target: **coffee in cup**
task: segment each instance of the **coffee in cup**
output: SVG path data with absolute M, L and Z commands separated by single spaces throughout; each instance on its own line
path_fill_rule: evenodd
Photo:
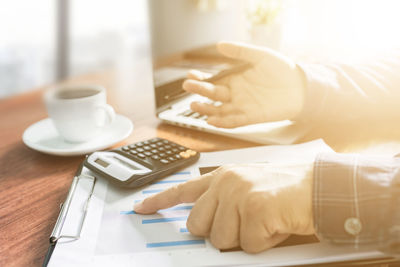
M 104 87 L 93 85 L 65 85 L 51 89 L 45 93 L 44 98 L 48 113 L 53 122 L 55 127 L 59 133 L 66 141 L 74 143 L 85 142 L 97 136 L 109 125 L 115 120 L 115 113 L 112 107 L 106 103 L 106 91 Z

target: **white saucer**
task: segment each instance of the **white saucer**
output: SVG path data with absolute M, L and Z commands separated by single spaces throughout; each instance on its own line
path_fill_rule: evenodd
M 130 135 L 133 129 L 133 124 L 127 117 L 117 114 L 116 115 L 114 122 L 105 129 L 103 131 L 101 135 L 89 141 L 82 143 L 68 143 L 59 135 L 54 126 L 51 119 L 47 118 L 35 123 L 27 128 L 24 133 L 22 138 L 24 143 L 29 147 L 35 150 L 45 153 L 54 155 L 67 156 L 82 155 L 90 153 L 97 150 L 101 150 L 111 146 L 121 141 Z

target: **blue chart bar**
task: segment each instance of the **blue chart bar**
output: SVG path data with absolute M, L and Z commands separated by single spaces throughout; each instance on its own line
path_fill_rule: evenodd
M 165 180 L 157 181 L 150 184 L 161 184 L 176 183 L 183 183 L 189 180 L 185 179 L 182 179 L 180 180 Z
M 176 206 L 178 207 L 174 207 L 167 209 L 161 210 L 159 211 L 163 211 L 178 210 L 190 210 L 194 207 L 192 206 Z
M 171 211 L 180 210 L 191 210 L 192 208 L 192 206 L 178 206 L 176 207 L 169 208 L 167 209 L 159 210 L 158 213 L 163 213 Z M 130 211 L 120 211 L 120 214 L 130 215 L 132 214 L 136 214 L 136 212 L 132 210 L 128 210 Z
M 187 216 L 183 216 L 181 217 L 172 217 L 166 218 L 148 219 L 144 219 L 142 220 L 142 224 L 160 223 L 168 222 L 179 221 L 186 221 L 188 217 Z
M 158 193 L 164 191 L 164 189 L 153 189 L 149 190 L 143 190 L 142 193 L 145 194 L 151 194 Z
M 183 233 L 189 232 L 187 228 L 180 228 L 180 232 Z
M 192 245 L 201 244 L 205 244 L 205 240 L 183 240 L 179 241 L 173 241 L 165 242 L 147 243 L 146 246 L 147 248 L 166 247 L 173 246 Z
M 120 214 L 128 215 L 131 214 L 136 214 L 136 212 L 132 210 L 128 211 L 120 211 Z

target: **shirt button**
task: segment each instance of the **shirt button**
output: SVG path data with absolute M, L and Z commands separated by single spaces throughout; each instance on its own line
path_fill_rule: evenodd
M 346 219 L 345 223 L 344 224 L 345 231 L 349 234 L 354 236 L 358 235 L 361 231 L 362 229 L 362 225 L 359 219 L 352 217 L 354 218 L 350 218 Z

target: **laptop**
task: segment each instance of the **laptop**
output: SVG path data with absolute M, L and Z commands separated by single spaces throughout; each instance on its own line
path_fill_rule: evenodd
M 243 40 L 247 31 L 239 17 L 240 7 L 235 3 L 228 1 L 226 7 L 220 11 L 201 12 L 191 1 L 180 0 L 162 1 L 151 0 L 149 4 L 149 12 L 153 66 L 156 114 L 158 118 L 167 123 L 179 126 L 264 144 L 291 144 L 303 137 L 307 129 L 288 120 L 268 123 L 263 123 L 230 129 L 214 127 L 206 122 L 207 117 L 190 110 L 190 102 L 197 101 L 211 103 L 209 99 L 185 92 L 182 88 L 182 83 L 186 78 L 187 72 L 191 69 L 197 69 L 214 75 L 209 79 L 216 79 L 227 74 L 245 69 L 247 63 L 226 58 L 217 52 L 215 45 L 219 40 Z M 213 105 L 222 104 L 217 102 Z
M 158 118 L 167 123 L 183 127 L 226 136 L 249 141 L 264 144 L 291 144 L 295 142 L 300 138 L 304 136 L 305 131 L 304 127 L 299 127 L 289 120 L 249 125 L 231 129 L 225 128 L 218 128 L 207 123 L 207 116 L 195 112 L 190 109 L 190 104 L 195 101 L 209 103 L 218 106 L 222 103 L 212 101 L 205 97 L 187 92 L 182 89 L 182 85 L 186 78 L 188 71 L 192 69 L 196 69 L 211 74 L 211 77 L 207 81 L 213 81 L 233 73 L 239 73 L 250 67 L 248 63 L 230 59 L 219 54 L 214 45 L 208 45 L 181 53 L 177 56 L 171 56 L 153 61 L 154 92 L 155 98 L 156 113 Z

